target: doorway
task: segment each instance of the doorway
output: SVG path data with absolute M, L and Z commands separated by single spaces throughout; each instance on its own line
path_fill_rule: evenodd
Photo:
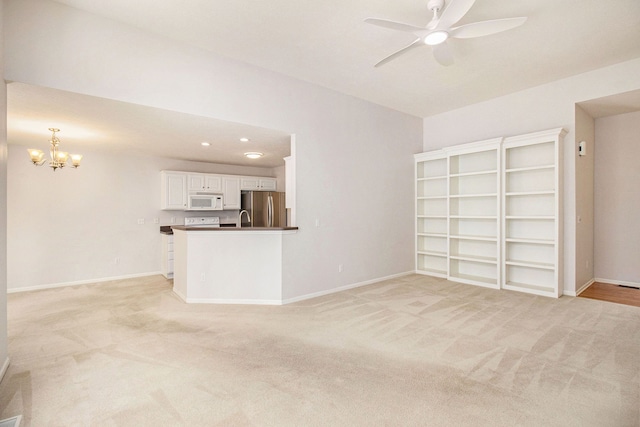
M 582 142 L 588 149 L 582 156 L 577 149 L 576 171 L 577 241 L 576 267 L 578 282 L 578 295 L 586 297 L 640 306 L 640 253 L 640 220 L 636 212 L 640 211 L 640 192 L 636 189 L 640 179 L 640 171 L 637 167 L 637 160 L 640 156 L 640 145 L 637 137 L 640 133 L 640 91 L 634 91 L 576 104 L 576 149 Z M 591 229 L 581 224 L 581 217 L 592 218 Z

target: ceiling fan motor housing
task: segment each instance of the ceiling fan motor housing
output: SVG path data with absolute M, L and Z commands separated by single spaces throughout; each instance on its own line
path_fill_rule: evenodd
M 444 5 L 444 0 L 429 0 L 427 4 L 427 8 L 431 11 L 439 11 L 443 9 Z

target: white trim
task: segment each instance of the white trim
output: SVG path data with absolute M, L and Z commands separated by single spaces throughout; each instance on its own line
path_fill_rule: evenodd
M 640 288 L 640 282 L 622 281 L 610 279 L 599 278 L 595 278 L 594 281 L 608 284 L 621 285 L 635 287 Z
M 282 305 L 282 302 L 279 300 L 268 300 L 246 299 L 231 299 L 209 298 L 187 298 L 174 288 L 173 287 L 173 291 L 183 302 L 191 304 L 233 304 L 256 305 Z
M 19 427 L 21 424 L 22 419 L 22 415 L 16 415 L 18 416 L 11 417 L 6 419 L 0 420 L 0 424 L 9 426 L 10 425 L 13 427 Z
M 409 271 L 388 276 L 369 280 L 335 288 L 329 290 L 317 292 L 283 300 L 268 300 L 246 299 L 229 299 L 207 298 L 187 298 L 174 288 L 173 291 L 181 300 L 187 303 L 231 304 L 262 305 L 283 305 L 340 292 L 347 290 L 396 278 L 407 276 L 416 273 L 413 271 Z
M 230 299 L 208 298 L 187 298 L 185 302 L 192 304 L 228 304 L 251 305 L 282 305 L 282 302 L 279 300 L 268 300 L 246 299 Z
M 0 383 L 8 369 L 10 362 L 10 360 L 8 356 L 7 356 L 0 371 Z
M 577 297 L 596 281 L 595 279 L 591 279 L 580 287 L 575 291 L 564 290 L 563 295 L 574 297 Z
M 176 290 L 175 286 L 173 286 L 172 289 L 173 293 L 180 298 L 183 302 L 188 302 L 185 300 L 187 300 L 186 296 L 183 295 L 183 294 Z
M 351 284 L 328 290 L 313 293 L 291 298 L 282 300 L 282 304 L 287 304 L 301 301 L 331 294 L 355 288 L 372 284 L 383 281 L 397 278 L 413 274 L 416 272 L 414 271 L 409 271 L 384 277 L 378 278 L 356 283 Z
M 88 284 L 95 284 L 118 280 L 158 275 L 162 275 L 161 271 L 141 273 L 126 275 L 92 279 L 69 282 L 63 282 L 50 284 L 16 288 L 8 288 L 6 293 L 14 293 L 48 289 L 71 286 L 74 286 Z
M 496 149 L 499 150 L 500 146 L 504 139 L 503 137 L 497 137 L 490 139 L 474 142 L 444 147 L 441 149 L 449 156 L 455 156 L 463 154 L 472 154 L 477 152 L 488 151 Z

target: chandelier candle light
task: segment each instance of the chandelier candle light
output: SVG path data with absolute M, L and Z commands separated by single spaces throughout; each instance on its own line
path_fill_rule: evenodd
M 73 154 L 69 155 L 69 153 L 61 151 L 58 149 L 60 141 L 56 136 L 56 132 L 60 132 L 60 129 L 54 128 L 48 128 L 52 133 L 51 139 L 49 140 L 50 144 L 50 156 L 49 165 L 53 168 L 54 172 L 58 168 L 62 168 L 66 165 L 69 158 L 71 159 L 72 165 L 75 169 L 78 167 L 83 156 L 79 154 Z M 45 161 L 43 151 L 38 149 L 28 149 L 29 154 L 34 165 L 39 166 L 43 165 Z

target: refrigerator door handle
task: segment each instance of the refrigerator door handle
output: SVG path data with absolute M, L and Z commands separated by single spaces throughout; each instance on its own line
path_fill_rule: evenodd
M 271 194 L 269 194 L 268 199 L 268 227 L 273 227 L 273 198 Z

